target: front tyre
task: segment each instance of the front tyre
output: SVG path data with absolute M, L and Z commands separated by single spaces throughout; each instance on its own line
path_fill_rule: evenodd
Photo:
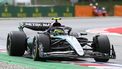
M 49 52 L 50 50 L 50 39 L 48 35 L 42 34 L 37 35 L 34 39 L 34 44 L 32 54 L 32 58 L 33 56 L 34 61 L 39 61 L 37 60 L 45 61 L 46 59 L 44 53 L 45 52 Z
M 94 37 L 93 40 L 93 51 L 96 52 L 104 53 L 110 55 L 110 43 L 108 37 L 105 35 L 98 35 Z M 95 57 L 94 60 L 97 62 L 108 62 L 109 58 L 106 58 L 102 57 L 104 58 L 99 58 Z

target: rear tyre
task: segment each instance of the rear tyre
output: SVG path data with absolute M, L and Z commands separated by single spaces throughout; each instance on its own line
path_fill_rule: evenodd
M 9 33 L 7 37 L 7 48 L 6 46 L 8 54 L 11 56 L 23 56 L 26 49 L 26 36 L 24 32 L 17 31 L 13 31 Z
M 105 35 L 98 35 L 94 37 L 93 40 L 93 51 L 96 52 L 106 53 L 106 54 L 110 55 L 110 43 L 108 37 Z M 97 62 L 106 62 L 110 59 L 108 58 L 95 58 L 93 59 Z
M 34 44 L 33 53 L 32 54 L 34 61 L 40 61 L 38 60 L 45 61 L 46 59 L 44 55 L 44 52 L 49 52 L 51 50 L 50 47 L 50 39 L 48 35 L 43 34 L 39 34 L 39 35 L 35 37 Z

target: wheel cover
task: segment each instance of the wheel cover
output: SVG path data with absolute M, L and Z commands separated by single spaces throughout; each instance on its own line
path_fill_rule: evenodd
M 37 49 L 36 51 L 37 44 L 37 40 L 35 40 L 34 43 L 32 54 L 32 57 L 35 58 L 36 58 Z
M 40 43 L 39 46 L 39 54 L 42 59 L 44 56 L 44 49 L 42 43 Z

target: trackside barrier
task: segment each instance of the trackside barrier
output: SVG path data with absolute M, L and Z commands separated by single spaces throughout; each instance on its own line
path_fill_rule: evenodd
M 16 6 L 17 7 L 13 6 L 0 6 L 0 17 L 73 17 L 74 15 L 74 7 L 72 6 L 60 6 L 46 7 L 30 7 Z
M 122 6 L 118 5 L 117 4 L 114 8 L 114 16 L 122 16 Z
M 85 6 L 77 5 L 75 7 L 71 6 L 55 6 L 49 7 L 51 6 L 43 7 L 32 7 L 18 6 L 0 6 L 0 17 L 75 17 L 73 16 L 78 17 L 85 17 L 83 16 L 88 17 L 94 16 L 93 15 L 93 8 L 89 6 Z
M 78 17 L 85 17 L 83 16 L 88 17 L 89 17 L 93 16 L 93 8 L 89 6 L 85 6 L 77 5 L 75 7 L 75 16 Z

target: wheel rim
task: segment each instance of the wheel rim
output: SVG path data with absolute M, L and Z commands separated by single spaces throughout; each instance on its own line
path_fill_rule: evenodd
M 42 59 L 44 56 L 44 51 L 42 43 L 39 43 L 39 54 Z
M 35 40 L 34 43 L 34 45 L 32 53 L 32 57 L 35 58 L 36 54 L 36 52 L 37 42 L 36 44 L 37 40 Z

